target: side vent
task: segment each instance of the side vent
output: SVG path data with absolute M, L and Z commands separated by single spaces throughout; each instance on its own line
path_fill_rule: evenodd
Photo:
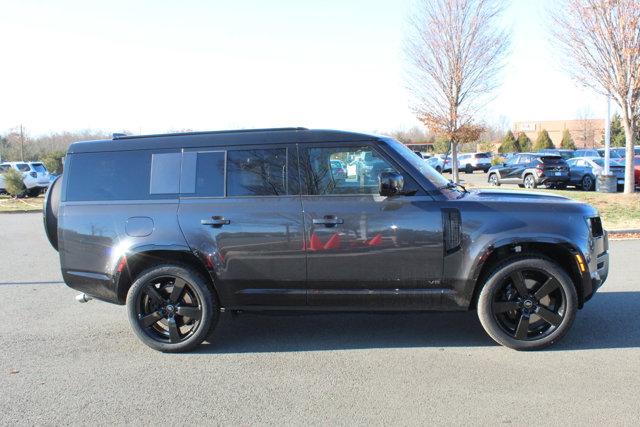
M 444 245 L 445 253 L 448 254 L 452 253 L 459 249 L 461 245 L 461 218 L 460 211 L 456 209 L 443 209 L 442 211 L 444 228 L 443 229 Z
M 589 218 L 592 237 L 596 238 L 601 237 L 602 237 L 604 233 L 600 217 L 593 217 Z

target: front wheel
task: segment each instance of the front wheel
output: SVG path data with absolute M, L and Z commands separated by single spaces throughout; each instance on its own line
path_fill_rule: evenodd
M 143 343 L 152 348 L 164 352 L 181 352 L 191 350 L 204 341 L 217 321 L 218 309 L 216 301 L 205 278 L 192 267 L 180 265 L 161 265 L 150 268 L 139 275 L 129 290 L 126 303 L 129 319 L 134 332 Z
M 494 173 L 489 176 L 489 184 L 492 186 L 499 186 L 500 184 L 497 174 Z
M 509 260 L 497 267 L 485 283 L 480 293 L 477 306 L 480 321 L 487 333 L 499 344 L 518 350 L 532 350 L 544 348 L 561 339 L 571 327 L 577 310 L 577 294 L 574 284 L 566 272 L 553 262 L 545 258 L 530 256 Z

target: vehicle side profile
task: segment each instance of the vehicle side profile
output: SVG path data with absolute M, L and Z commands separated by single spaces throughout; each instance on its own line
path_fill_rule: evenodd
M 569 185 L 578 187 L 585 191 L 590 191 L 595 189 L 596 177 L 602 173 L 604 169 L 604 159 L 600 158 L 583 157 L 569 159 L 567 163 L 570 169 L 570 178 Z M 618 189 L 624 185 L 624 176 L 625 166 L 618 160 L 610 160 L 610 173 L 616 176 Z
M 288 128 L 137 136 L 116 136 L 112 139 L 72 143 L 65 159 L 65 173 L 54 181 L 45 199 L 44 227 L 51 244 L 58 250 L 64 282 L 81 293 L 79 300 L 94 298 L 126 306 L 132 329 L 144 344 L 161 351 L 174 352 L 192 350 L 211 334 L 222 311 L 447 311 L 477 310 L 483 328 L 498 343 L 519 350 L 540 349 L 560 340 L 568 332 L 577 312 L 605 281 L 608 273 L 608 241 L 597 211 L 591 206 L 554 195 L 494 190 L 468 191 L 444 178 L 404 145 L 390 138 L 341 131 Z
M 565 160 L 558 155 L 553 155 L 537 153 L 518 153 L 510 158 L 506 163 L 492 166 L 488 172 L 488 181 L 491 185 L 496 186 L 503 184 L 517 184 L 521 187 L 532 189 L 540 185 L 543 185 L 554 188 L 565 188 L 569 181 L 569 168 Z
M 0 192 L 5 192 L 5 187 L 3 175 L 8 169 L 13 169 L 22 174 L 24 183 L 26 190 L 26 195 L 33 197 L 37 196 L 48 188 L 50 184 L 50 180 L 49 173 L 45 166 L 40 162 L 5 162 L 0 164 Z

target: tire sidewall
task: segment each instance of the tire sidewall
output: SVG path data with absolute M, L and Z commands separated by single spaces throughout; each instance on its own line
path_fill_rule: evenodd
M 218 318 L 218 307 L 216 299 L 205 278 L 193 269 L 187 266 L 177 265 L 163 265 L 149 268 L 140 274 L 129 289 L 126 301 L 127 312 L 132 329 L 137 336 L 143 343 L 152 348 L 164 352 L 182 352 L 191 350 L 197 346 L 205 340 L 217 322 Z M 167 343 L 153 339 L 138 322 L 137 303 L 140 294 L 148 282 L 154 278 L 161 276 L 176 276 L 188 282 L 197 294 L 202 306 L 202 317 L 196 331 L 186 340 L 179 343 Z
M 558 265 L 547 259 L 534 257 L 528 258 L 520 257 L 506 262 L 497 267 L 484 284 L 479 296 L 477 306 L 478 316 L 483 327 L 489 336 L 501 345 L 518 350 L 531 350 L 540 349 L 552 345 L 563 337 L 569 330 L 575 318 L 578 302 L 576 289 L 570 277 Z M 566 308 L 563 322 L 549 335 L 538 340 L 530 341 L 517 340 L 506 333 L 497 323 L 493 316 L 491 307 L 494 295 L 504 279 L 514 272 L 522 268 L 537 269 L 541 270 L 551 275 L 559 282 L 564 292 Z

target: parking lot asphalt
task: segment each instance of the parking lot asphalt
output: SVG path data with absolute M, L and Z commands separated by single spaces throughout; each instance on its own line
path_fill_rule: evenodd
M 640 241 L 611 242 L 611 274 L 603 289 L 579 312 L 570 334 L 550 351 L 516 352 L 496 345 L 485 335 L 474 312 L 382 315 L 346 314 L 300 316 L 224 315 L 211 342 L 188 354 L 160 354 L 139 343 L 130 330 L 124 307 L 93 301 L 83 305 L 73 301 L 76 292 L 62 284 L 57 255 L 45 239 L 39 214 L 0 215 L 0 424 L 290 424 L 482 424 L 489 423 L 638 425 L 640 421 L 640 324 L 637 313 L 640 308 Z

